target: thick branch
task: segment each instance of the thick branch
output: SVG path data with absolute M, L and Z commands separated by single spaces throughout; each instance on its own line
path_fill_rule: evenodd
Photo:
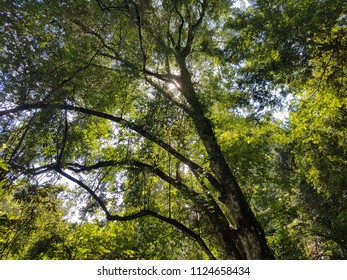
M 131 215 L 123 216 L 111 214 L 104 203 L 93 190 L 86 185 L 84 183 L 63 171 L 59 166 L 51 166 L 51 170 L 52 169 L 61 175 L 68 179 L 77 184 L 88 192 L 92 197 L 99 205 L 102 209 L 106 215 L 107 220 L 112 221 L 128 221 L 132 220 L 146 216 L 151 216 L 172 225 L 182 231 L 188 236 L 197 242 L 202 248 L 209 257 L 211 259 L 215 259 L 214 255 L 213 255 L 206 244 L 200 236 L 190 229 L 178 221 L 174 219 L 163 216 L 153 211 L 149 210 L 143 210 L 137 213 Z
M 182 55 L 184 58 L 188 56 L 190 54 L 192 47 L 192 46 L 194 39 L 195 33 L 198 28 L 201 24 L 205 15 L 205 14 L 207 7 L 207 0 L 203 0 L 203 1 L 201 4 L 202 11 L 201 12 L 200 16 L 196 22 L 196 23 L 193 24 L 189 26 L 188 34 L 187 39 L 186 45 L 182 53 Z
M 100 161 L 93 165 L 88 166 L 77 164 L 68 163 L 69 169 L 75 172 L 80 172 L 94 170 L 100 168 L 114 166 L 125 165 L 132 167 L 140 168 L 142 170 L 147 170 L 173 186 L 183 194 L 183 196 L 192 201 L 200 210 L 205 215 L 209 218 L 211 222 L 217 226 L 216 231 L 223 235 L 224 234 L 228 235 L 228 240 L 230 248 L 232 248 L 231 254 L 235 256 L 236 259 L 241 259 L 241 254 L 236 245 L 236 241 L 237 235 L 235 230 L 231 228 L 228 220 L 211 194 L 206 194 L 207 198 L 186 185 L 181 181 L 173 178 L 158 168 L 145 163 L 133 160 L 119 161 L 110 160 L 108 161 Z M 230 233 L 235 233 L 234 235 L 230 236 Z
M 11 154 L 9 159 L 8 162 L 11 162 L 16 157 L 17 153 L 19 150 L 24 141 L 25 138 L 30 128 L 30 126 L 34 118 L 35 118 L 36 112 L 35 112 L 33 116 L 31 116 L 29 120 L 24 129 L 24 131 L 20 137 L 20 138 L 16 146 Z M 20 133 L 19 131 L 18 134 Z M 15 142 L 15 139 L 14 140 Z
M 209 211 L 206 207 L 210 202 L 202 198 L 201 194 L 195 191 L 180 180 L 178 180 L 168 175 L 163 171 L 157 167 L 135 160 L 128 160 L 120 161 L 110 160 L 108 161 L 100 161 L 93 165 L 85 166 L 80 164 L 76 164 L 68 163 L 69 169 L 77 173 L 87 171 L 93 170 L 105 167 L 116 166 L 136 167 L 142 170 L 147 170 L 160 178 L 166 182 L 174 186 L 188 199 L 192 200 L 197 206 L 201 208 L 202 211 L 208 213 Z
M 188 236 L 197 242 L 208 256 L 209 256 L 209 258 L 214 260 L 216 259 L 206 244 L 200 236 L 193 231 L 191 230 L 181 223 L 174 219 L 166 217 L 152 211 L 148 210 L 143 210 L 143 216 L 147 215 L 155 217 L 161 220 L 174 226 L 185 233 Z
M 151 134 L 143 128 L 143 126 L 128 121 L 120 117 L 118 117 L 105 113 L 71 105 L 65 104 L 55 104 L 37 103 L 35 104 L 27 104 L 19 106 L 15 108 L 2 111 L 0 111 L 0 117 L 13 113 L 17 113 L 23 111 L 27 111 L 39 109 L 46 109 L 48 108 L 53 109 L 66 110 L 84 113 L 85 114 L 95 116 L 115 122 L 120 124 L 138 133 L 142 136 L 163 148 L 164 149 L 183 163 L 187 165 L 190 169 L 194 170 L 209 180 L 209 182 L 219 191 L 223 190 L 220 184 L 214 176 L 209 172 L 194 162 L 187 158 L 176 150 L 171 146 L 159 138 Z
M 121 3 L 117 5 L 112 6 L 110 5 L 108 6 L 100 0 L 96 0 L 97 3 L 102 11 L 120 10 L 128 11 L 129 8 L 128 5 L 127 1 L 124 1 L 124 3 Z
M 105 213 L 106 215 L 106 217 L 109 217 L 111 215 L 108 210 L 105 204 L 104 203 L 93 190 L 79 180 L 68 174 L 61 169 L 60 166 L 56 165 L 51 165 L 50 168 L 71 181 L 75 183 L 87 191 L 92 197 L 99 205 Z M 124 217 L 119 216 L 119 220 L 122 220 L 123 218 Z
M 182 15 L 177 8 L 176 4 L 175 7 L 175 11 L 178 15 L 180 18 L 181 22 L 179 26 L 178 32 L 178 36 L 177 47 L 176 45 L 177 50 L 179 50 L 181 46 L 182 36 L 183 29 L 184 25 L 185 22 L 183 17 Z

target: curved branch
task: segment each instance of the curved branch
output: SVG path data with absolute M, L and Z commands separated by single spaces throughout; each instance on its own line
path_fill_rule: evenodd
M 120 10 L 124 10 L 127 11 L 129 7 L 128 8 L 128 4 L 125 0 L 124 2 L 117 5 L 112 6 L 110 5 L 108 6 L 100 0 L 96 0 L 97 3 L 102 11 Z
M 110 213 L 105 204 L 92 189 L 79 180 L 70 175 L 65 172 L 57 165 L 52 165 L 51 169 L 73 182 L 77 184 L 88 192 L 92 197 L 99 205 L 102 209 L 106 215 L 106 219 L 110 221 L 128 221 L 147 216 L 152 216 L 173 226 L 184 232 L 186 235 L 194 240 L 201 246 L 204 251 L 209 257 L 211 259 L 216 259 L 204 241 L 200 236 L 180 222 L 174 219 L 166 217 L 155 212 L 150 210 L 141 210 L 140 212 L 125 216 L 122 216 Z
M 76 173 L 93 170 L 105 167 L 118 166 L 123 166 L 134 167 L 138 168 L 142 170 L 147 170 L 161 179 L 170 184 L 174 186 L 188 199 L 192 201 L 204 212 L 209 215 L 210 212 L 207 206 L 209 206 L 209 201 L 203 199 L 201 194 L 195 191 L 180 180 L 178 180 L 168 175 L 163 171 L 157 167 L 138 161 L 134 160 L 130 160 L 118 161 L 111 160 L 107 161 L 100 161 L 93 165 L 85 166 L 80 164 L 76 164 L 68 163 L 68 169 Z
M 209 258 L 213 260 L 217 259 L 215 257 L 206 244 L 200 236 L 190 229 L 186 227 L 186 226 L 174 219 L 163 216 L 155 212 L 148 210 L 142 210 L 143 216 L 147 216 L 146 215 L 155 217 L 161 220 L 174 226 L 185 233 L 186 235 L 196 241 L 201 247 L 204 251 L 209 257 Z
M 209 172 L 205 169 L 200 166 L 180 153 L 171 146 L 161 139 L 145 130 L 143 126 L 135 124 L 135 123 L 128 121 L 123 118 L 114 116 L 109 114 L 85 108 L 66 104 L 57 104 L 37 103 L 35 104 L 25 104 L 12 109 L 0 111 L 0 117 L 14 113 L 17 113 L 23 111 L 28 111 L 38 109 L 46 109 L 48 108 L 53 109 L 66 110 L 84 113 L 85 114 L 94 116 L 109 120 L 115 122 L 140 134 L 140 135 L 156 144 L 168 152 L 183 163 L 187 165 L 190 169 L 196 171 L 208 180 L 216 190 L 222 192 L 223 188 L 216 178 Z
M 212 221 L 217 221 L 215 224 L 224 226 L 224 228 L 229 228 L 231 224 L 213 197 L 209 192 L 206 193 L 206 197 L 204 197 L 199 193 L 190 188 L 185 184 L 181 181 L 173 178 L 167 174 L 157 167 L 138 161 L 134 160 L 118 161 L 111 160 L 107 161 L 100 161 L 93 165 L 88 166 L 77 164 L 68 163 L 68 166 L 75 166 L 67 168 L 77 173 L 79 172 L 88 171 L 100 168 L 113 166 L 126 165 L 143 169 L 146 169 L 166 182 L 173 186 L 183 194 L 186 198 L 190 200 L 197 205 L 200 210 Z M 230 240 L 231 246 L 233 243 L 233 250 L 236 256 L 239 253 L 237 248 L 235 245 L 235 240 Z M 195 175 L 197 175 L 195 171 Z

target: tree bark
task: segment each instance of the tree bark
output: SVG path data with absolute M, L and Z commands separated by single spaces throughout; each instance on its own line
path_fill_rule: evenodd
M 234 228 L 224 225 L 220 225 L 221 229 L 219 239 L 221 239 L 226 251 L 233 257 L 240 259 L 274 259 L 273 255 L 267 244 L 264 231 L 251 209 L 226 160 L 221 150 L 213 130 L 211 121 L 205 116 L 203 107 L 195 91 L 192 81 L 190 73 L 186 65 L 184 57 L 178 57 L 177 61 L 180 67 L 181 73 L 181 92 L 189 104 L 190 108 L 189 114 L 194 123 L 197 132 L 207 152 L 211 170 L 215 177 L 219 181 L 220 187 L 219 191 L 220 195 L 219 200 L 227 207 L 233 219 Z

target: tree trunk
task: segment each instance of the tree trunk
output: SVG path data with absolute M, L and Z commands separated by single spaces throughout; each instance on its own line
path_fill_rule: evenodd
M 228 209 L 233 219 L 234 229 L 230 225 L 220 224 L 218 226 L 220 232 L 218 237 L 224 247 L 227 254 L 233 258 L 242 259 L 274 259 L 273 255 L 267 244 L 264 231 L 252 211 L 231 171 L 221 150 L 214 133 L 210 120 L 205 117 L 203 107 L 195 91 L 188 68 L 186 67 L 185 60 L 181 58 L 177 60 L 181 70 L 181 92 L 188 102 L 190 106 L 190 115 L 195 125 L 198 134 L 207 152 L 211 170 L 221 186 L 219 190 L 220 195 L 219 199 Z

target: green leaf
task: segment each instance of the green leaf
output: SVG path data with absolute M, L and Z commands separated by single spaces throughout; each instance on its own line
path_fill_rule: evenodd
M 40 48 L 46 47 L 45 46 L 49 43 L 47 41 L 45 42 L 41 42 L 40 44 Z
M 9 171 L 7 163 L 5 163 L 1 158 L 0 161 L 0 168 L 6 171 Z

